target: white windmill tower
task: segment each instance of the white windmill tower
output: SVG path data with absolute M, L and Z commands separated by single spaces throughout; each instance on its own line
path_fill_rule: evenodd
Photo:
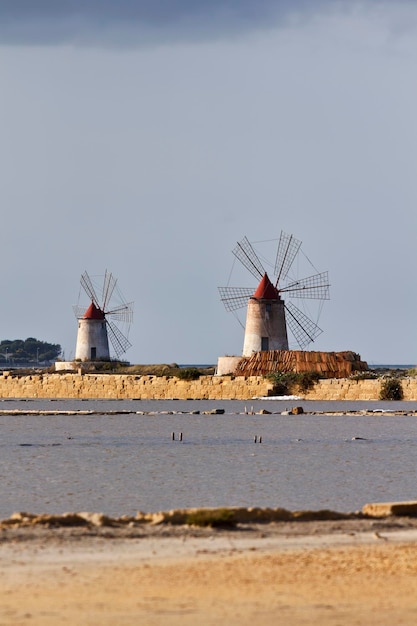
M 78 321 L 78 330 L 75 356 L 75 360 L 86 361 L 110 361 L 109 340 L 118 359 L 131 345 L 128 338 L 128 330 L 125 335 L 116 324 L 115 321 L 123 323 L 128 329 L 133 318 L 133 303 L 127 303 L 123 301 L 120 293 L 117 289 L 117 279 L 106 270 L 101 290 L 100 298 L 87 271 L 82 274 L 80 282 L 83 289 L 91 301 L 87 309 L 78 305 L 73 308 Z
M 320 273 L 301 279 L 288 280 L 288 275 L 302 244 L 291 235 L 281 232 L 273 271 L 274 281 L 270 280 L 256 252 L 246 237 L 232 251 L 235 256 L 252 275 L 260 281 L 256 289 L 244 287 L 219 287 L 221 299 L 227 310 L 232 312 L 247 305 L 243 356 L 250 356 L 256 352 L 271 350 L 289 350 L 288 328 L 294 337 L 301 350 L 305 349 L 322 331 L 317 324 L 291 302 L 285 302 L 282 297 L 323 300 L 329 299 L 329 285 L 327 272 Z

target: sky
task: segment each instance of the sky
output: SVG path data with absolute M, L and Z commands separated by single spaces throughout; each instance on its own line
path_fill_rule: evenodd
M 134 301 L 134 321 L 128 334 L 132 345 L 124 357 L 132 363 L 216 364 L 218 356 L 242 354 L 245 310 L 238 317 L 226 311 L 219 297 L 218 286 L 256 287 L 256 280 L 234 260 L 232 249 L 246 236 L 266 262 L 273 258 L 281 230 L 302 241 L 300 260 L 293 264 L 298 277 L 328 270 L 332 296 L 321 308 L 309 302 L 308 313 L 324 331 L 309 349 L 328 351 L 353 350 L 370 364 L 417 364 L 415 250 L 417 230 L 417 4 L 409 0 L 135 0 L 2 0 L 0 7 L 0 149 L 2 222 L 1 339 L 34 338 L 62 345 L 64 359 L 74 359 L 77 327 L 72 305 L 87 303 L 80 295 L 80 276 L 85 270 L 99 282 L 107 269 L 115 275 L 125 301 Z

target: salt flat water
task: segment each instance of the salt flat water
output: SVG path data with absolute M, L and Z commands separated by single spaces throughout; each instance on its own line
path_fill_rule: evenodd
M 55 400 L 2 400 L 0 410 L 11 414 L 0 414 L 0 518 L 8 517 L 15 511 L 59 513 L 74 511 L 100 511 L 112 516 L 187 507 L 242 506 L 283 507 L 291 510 L 328 508 L 345 512 L 358 510 L 367 502 L 417 499 L 417 416 L 395 415 L 390 411 L 417 411 L 417 402 L 327 402 L 286 400 L 226 401 Z M 20 412 L 33 410 L 102 411 L 99 415 L 31 415 Z M 374 410 L 372 415 L 325 415 L 310 412 Z M 299 415 L 280 415 L 283 411 L 299 404 L 307 413 Z M 202 413 L 217 408 L 224 409 L 224 415 L 206 415 Z M 273 414 L 247 414 L 265 409 Z M 254 437 L 262 437 L 262 443 L 254 443 Z

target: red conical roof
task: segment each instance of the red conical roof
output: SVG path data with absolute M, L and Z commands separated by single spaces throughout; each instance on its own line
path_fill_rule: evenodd
M 258 285 L 258 286 L 254 294 L 253 293 L 253 298 L 260 299 L 264 299 L 275 300 L 279 299 L 279 294 L 276 288 L 271 282 L 266 272 Z
M 83 319 L 104 320 L 105 318 L 103 311 L 96 307 L 93 301 L 87 309 L 84 314 Z

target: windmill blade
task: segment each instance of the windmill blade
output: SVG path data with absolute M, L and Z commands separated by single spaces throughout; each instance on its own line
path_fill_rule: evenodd
M 102 310 L 105 311 L 108 304 L 112 296 L 117 283 L 117 279 L 111 273 L 106 270 L 104 278 L 102 294 Z
M 73 310 L 74 314 L 77 319 L 81 319 L 83 318 L 87 308 L 79 305 L 73 305 Z
M 107 326 L 108 335 L 113 347 L 117 357 L 119 357 L 129 349 L 132 345 L 127 338 L 114 323 L 106 320 Z
M 237 245 L 232 252 L 235 256 L 243 265 L 255 278 L 259 279 L 265 274 L 265 270 L 259 258 L 254 250 L 252 246 L 246 237 L 242 241 L 237 243 Z
M 302 242 L 296 239 L 291 235 L 284 233 L 282 230 L 278 246 L 274 273 L 277 278 L 275 285 L 277 288 L 279 281 L 285 279 L 298 252 Z
M 86 270 L 81 276 L 80 282 L 86 293 L 97 308 L 101 308 L 92 282 Z
M 253 294 L 254 290 L 250 288 L 238 287 L 218 287 L 220 298 L 224 305 L 227 311 L 231 312 L 240 309 L 247 305 L 248 301 Z
M 106 317 L 111 316 L 115 320 L 127 323 L 132 323 L 133 319 L 133 310 L 134 302 L 122 304 L 110 310 L 105 312 Z
M 287 323 L 300 348 L 303 349 L 312 342 L 323 332 L 315 323 L 294 305 L 292 303 L 284 304 L 286 310 L 287 316 L 286 314 Z
M 282 293 L 286 293 L 291 297 L 295 298 L 327 300 L 330 299 L 329 288 L 330 286 L 328 276 L 328 272 L 326 271 L 294 282 L 279 290 Z

